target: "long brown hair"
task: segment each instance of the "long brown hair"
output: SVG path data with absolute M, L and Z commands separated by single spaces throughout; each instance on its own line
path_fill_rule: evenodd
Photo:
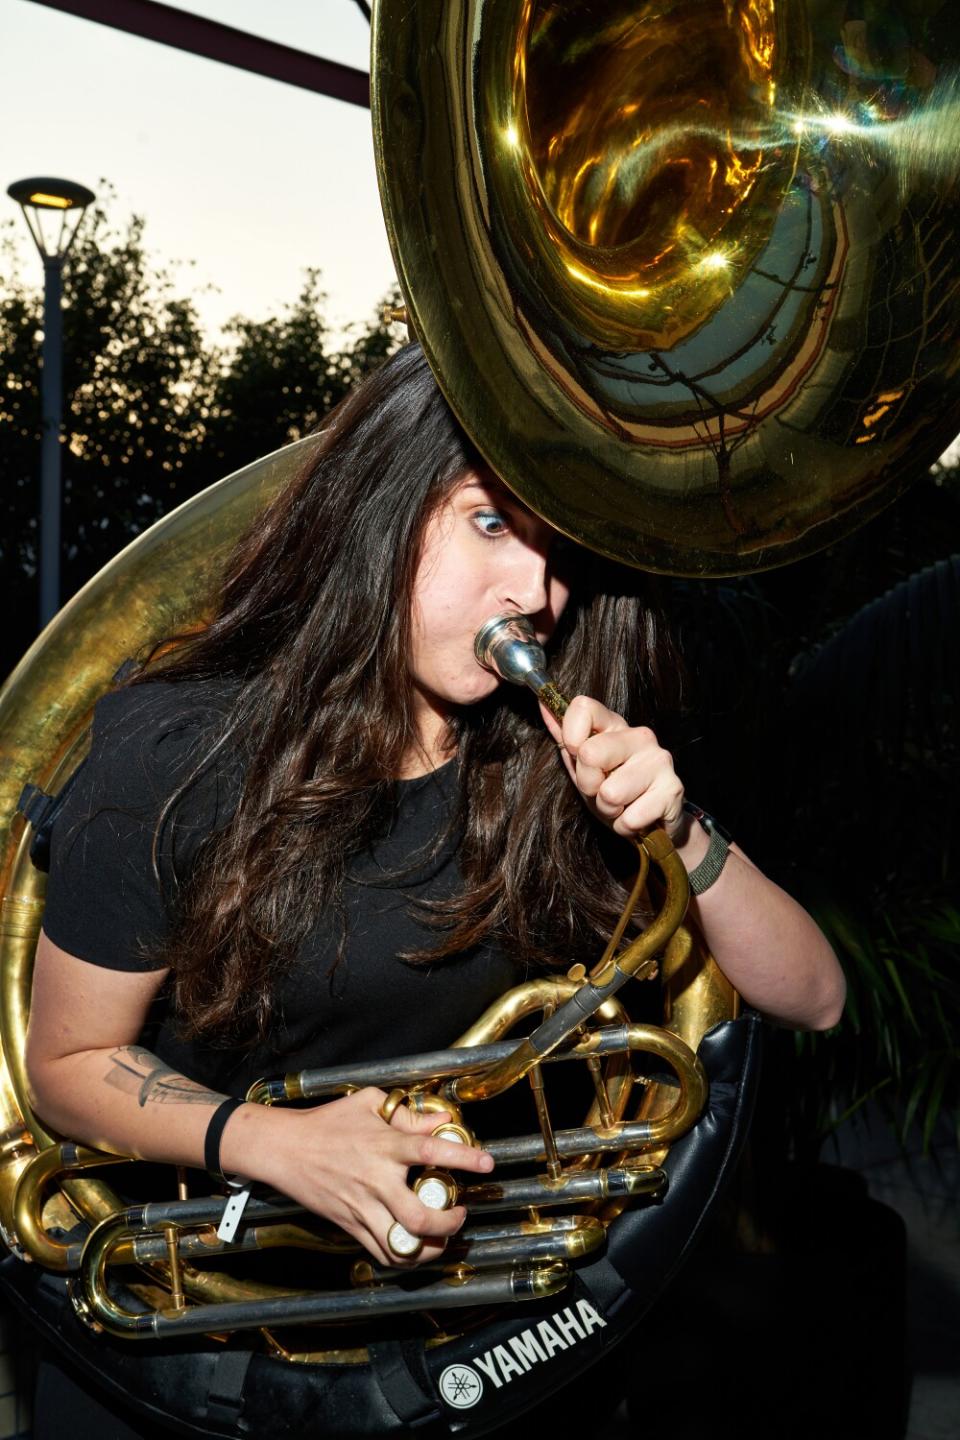
M 228 727 L 199 759 L 190 783 L 230 745 L 243 754 L 241 798 L 226 826 L 206 838 L 178 891 L 174 927 L 157 958 L 172 967 L 175 1004 L 187 1031 L 253 1038 L 266 1030 L 276 983 L 323 912 L 340 911 L 346 863 L 384 832 L 395 798 L 395 777 L 416 738 L 408 664 L 411 598 L 425 522 L 468 469 L 482 464 L 451 413 L 417 345 L 399 351 L 342 403 L 325 424 L 319 455 L 259 518 L 233 554 L 217 615 L 205 632 L 189 638 L 161 663 L 165 681 L 213 681 L 231 694 Z M 458 954 L 486 940 L 502 944 L 524 967 L 591 958 L 618 914 L 624 891 L 617 870 L 627 847 L 588 816 L 529 697 L 502 686 L 487 702 L 464 708 L 451 722 L 459 763 L 462 894 L 434 909 L 437 942 L 428 959 Z M 568 693 L 590 693 L 637 724 L 661 706 L 673 668 L 673 653 L 646 577 L 580 550 L 571 569 L 572 593 L 550 647 L 553 672 Z M 157 676 L 152 666 L 134 683 Z

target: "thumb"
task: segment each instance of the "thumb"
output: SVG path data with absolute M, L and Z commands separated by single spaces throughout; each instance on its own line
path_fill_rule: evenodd
M 540 701 L 540 709 L 546 728 L 558 747 L 560 757 L 571 779 L 576 780 L 576 764 L 575 759 L 564 745 L 562 728 L 560 723 L 552 713 Z
M 562 728 L 560 723 L 552 713 L 542 702 L 538 702 L 542 718 L 547 729 L 551 736 L 557 744 L 563 744 Z

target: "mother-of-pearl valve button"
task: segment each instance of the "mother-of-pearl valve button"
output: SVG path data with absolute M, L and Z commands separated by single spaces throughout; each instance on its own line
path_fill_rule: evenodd
M 457 1192 L 456 1182 L 445 1172 L 430 1170 L 424 1172 L 414 1184 L 413 1189 L 420 1201 L 428 1208 L 438 1210 L 450 1208 L 455 1200 Z M 410 1258 L 419 1253 L 423 1243 L 421 1237 L 413 1235 L 399 1222 L 394 1222 L 387 1234 L 387 1246 L 397 1257 Z
M 413 1186 L 414 1192 L 427 1208 L 441 1210 L 451 1207 L 456 1199 L 457 1189 L 455 1181 L 445 1172 L 429 1170 L 423 1173 Z M 392 1253 L 402 1258 L 410 1258 L 419 1253 L 423 1243 L 421 1238 L 413 1235 L 399 1222 L 394 1222 L 387 1234 L 387 1244 Z M 474 1140 L 466 1128 L 453 1122 L 445 1122 L 432 1131 L 432 1135 L 452 1143 L 461 1144 L 473 1144 Z
M 428 1208 L 438 1210 L 449 1208 L 453 1201 L 456 1191 L 455 1185 L 451 1177 L 445 1177 L 435 1173 L 431 1173 L 423 1176 L 415 1183 L 414 1190 L 421 1202 Z
M 408 1258 L 416 1255 L 422 1247 L 423 1242 L 421 1238 L 413 1235 L 399 1222 L 394 1222 L 389 1229 L 387 1236 L 387 1246 L 393 1254 L 401 1258 Z
M 435 1137 L 451 1143 L 462 1144 L 471 1144 L 475 1142 L 464 1127 L 452 1122 L 445 1122 L 430 1133 Z

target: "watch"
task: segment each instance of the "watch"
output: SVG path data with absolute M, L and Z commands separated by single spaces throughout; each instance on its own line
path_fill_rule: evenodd
M 717 880 L 725 865 L 732 836 L 716 819 L 691 801 L 684 801 L 683 810 L 697 821 L 709 837 L 708 849 L 703 859 L 688 875 L 689 887 L 692 895 L 699 896 Z

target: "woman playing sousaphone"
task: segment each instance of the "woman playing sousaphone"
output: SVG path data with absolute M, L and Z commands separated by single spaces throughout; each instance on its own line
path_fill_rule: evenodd
M 243 1103 L 246 1088 L 259 1076 L 444 1047 L 499 993 L 530 974 L 601 950 L 625 901 L 616 840 L 663 826 L 691 877 L 692 909 L 717 961 L 747 1003 L 781 1024 L 814 1029 L 834 1025 L 843 1007 L 843 977 L 829 945 L 807 914 L 731 844 L 725 849 L 684 806 L 684 786 L 653 728 L 673 652 L 645 577 L 568 543 L 493 478 L 455 421 L 416 345 L 388 361 L 329 417 L 319 454 L 259 518 L 235 552 L 213 623 L 99 702 L 91 753 L 55 825 L 46 915 L 36 963 L 27 1060 L 37 1111 L 54 1130 L 99 1147 L 261 1181 L 343 1228 L 379 1263 L 399 1264 L 386 1239 L 396 1221 L 424 1242 L 414 1264 L 435 1258 L 464 1222 L 465 1209 L 428 1210 L 406 1184 L 411 1166 L 437 1166 L 485 1175 L 494 1163 L 487 1152 L 434 1137 L 438 1115 L 380 1114 L 384 1092 L 370 1088 L 302 1111 Z M 529 615 L 561 687 L 575 696 L 561 724 L 474 659 L 473 636 L 493 614 Z

